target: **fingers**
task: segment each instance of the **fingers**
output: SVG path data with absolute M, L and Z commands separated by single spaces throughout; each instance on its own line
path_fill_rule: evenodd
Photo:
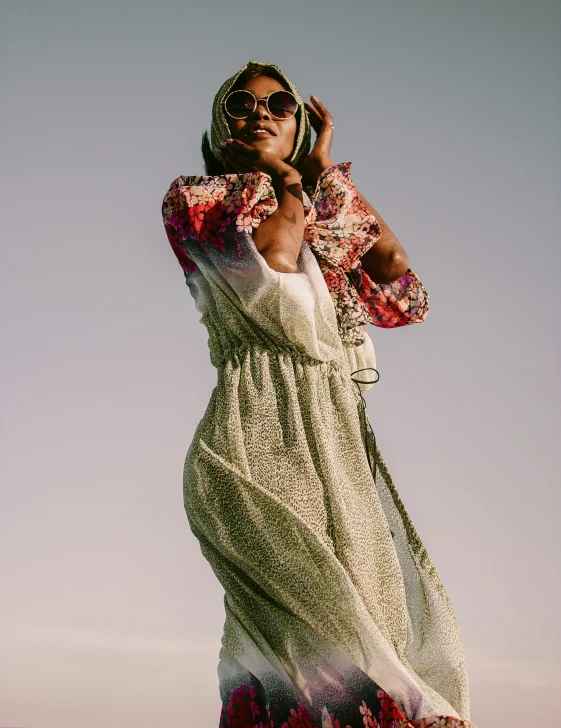
M 311 93 L 310 97 L 315 106 L 317 106 L 319 109 L 323 114 L 327 114 L 329 117 L 329 111 L 328 113 L 327 109 L 317 97 L 312 94 Z
M 327 135 L 331 136 L 333 132 L 333 118 L 325 106 L 321 103 L 317 97 L 312 94 L 310 97 L 314 106 L 304 102 L 305 107 L 308 113 L 310 123 L 318 135 Z
M 227 170 L 233 170 L 236 172 L 246 171 L 241 169 L 245 166 L 242 160 L 238 159 L 236 155 L 233 154 L 231 150 L 227 149 L 222 149 L 220 155 Z
M 310 97 L 313 103 L 316 108 L 316 113 L 323 119 L 324 123 L 332 123 L 332 117 L 327 109 L 317 97 L 312 94 Z
M 317 135 L 312 152 L 315 156 L 330 157 L 333 134 L 332 118 L 324 105 L 313 95 L 310 96 L 314 106 L 306 104 L 306 107 L 309 111 L 310 122 L 315 130 Z
M 227 139 L 221 145 L 222 150 L 240 157 L 255 161 L 259 158 L 260 152 L 253 147 L 248 145 L 241 141 L 236 139 Z
M 303 102 L 309 117 L 310 123 L 315 132 L 319 134 L 323 123 L 322 117 L 316 109 L 306 102 Z
M 230 138 L 221 143 L 221 145 L 215 149 L 219 154 L 228 168 L 234 169 L 236 173 L 243 173 L 257 171 L 258 169 L 259 150 L 256 149 L 238 140 Z
M 249 156 L 258 156 L 258 151 L 253 147 L 249 145 L 238 139 L 231 138 L 226 140 L 227 148 L 229 147 L 236 150 L 244 152 Z

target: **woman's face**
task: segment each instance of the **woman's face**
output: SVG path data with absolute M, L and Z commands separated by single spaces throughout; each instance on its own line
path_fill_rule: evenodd
M 233 119 L 227 115 L 228 124 L 233 138 L 238 139 L 253 147 L 278 154 L 280 158 L 285 159 L 290 156 L 294 147 L 297 129 L 297 123 L 296 116 L 283 120 L 274 119 L 268 112 L 264 102 L 259 102 L 254 112 L 245 119 Z M 252 92 L 257 99 L 268 97 L 273 91 L 285 90 L 281 83 L 274 79 L 266 76 L 261 76 L 247 82 L 241 88 Z M 260 125 L 265 127 L 269 133 L 255 132 L 255 128 Z

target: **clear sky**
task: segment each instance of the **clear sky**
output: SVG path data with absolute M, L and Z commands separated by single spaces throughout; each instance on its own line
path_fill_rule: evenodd
M 425 323 L 387 331 L 370 326 L 381 379 L 366 396 L 371 421 L 387 465 L 455 607 L 468 662 L 473 722 L 479 728 L 528 728 L 554 721 L 561 682 L 560 514 L 561 346 L 559 315 L 561 148 L 561 5 L 553 0 L 411 0 L 238 2 L 21 0 L 0 3 L 1 128 L 1 198 L 2 426 L 0 536 L 0 725 L 24 728 L 217 728 L 220 706 L 216 670 L 223 620 L 223 593 L 188 526 L 182 503 L 182 463 L 217 377 L 208 359 L 207 337 L 161 223 L 160 205 L 171 181 L 179 175 L 203 173 L 200 136 L 209 125 L 212 100 L 221 83 L 250 59 L 276 63 L 308 98 L 315 93 L 334 116 L 333 160 L 353 162 L 353 180 L 398 237 L 430 295 L 431 308 Z

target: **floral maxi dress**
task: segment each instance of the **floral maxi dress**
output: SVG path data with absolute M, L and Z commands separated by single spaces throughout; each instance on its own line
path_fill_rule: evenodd
M 436 725 L 470 728 L 467 672 L 459 630 L 449 598 L 397 492 L 373 437 L 364 432 L 361 394 L 373 385 L 351 375 L 357 370 L 375 366 L 374 350 L 365 323 L 388 327 L 422 321 L 428 309 L 428 295 L 413 270 L 392 284 L 376 286 L 361 269 L 360 256 L 381 236 L 378 222 L 362 205 L 350 176 L 350 162 L 325 169 L 311 193 L 297 273 L 279 273 L 270 268 L 254 244 L 251 231 L 278 207 L 270 177 L 260 172 L 221 176 L 182 176 L 173 181 L 161 206 L 165 229 L 208 333 L 210 360 L 217 370 L 217 382 L 187 453 L 184 470 L 184 502 L 189 524 L 224 591 L 225 620 L 218 669 L 221 703 L 220 728 L 428 728 Z

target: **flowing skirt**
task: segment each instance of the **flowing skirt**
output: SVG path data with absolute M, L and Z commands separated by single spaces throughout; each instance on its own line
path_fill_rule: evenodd
M 218 671 L 222 708 L 219 728 L 353 728 L 360 726 L 388 728 L 473 727 L 469 722 L 468 681 L 458 626 L 444 587 L 408 515 L 372 435 L 360 418 L 368 417 L 347 369 L 332 362 L 312 362 L 289 353 L 247 346 L 219 368 L 218 383 L 186 457 L 184 476 L 185 507 L 193 533 L 224 589 L 225 622 Z

